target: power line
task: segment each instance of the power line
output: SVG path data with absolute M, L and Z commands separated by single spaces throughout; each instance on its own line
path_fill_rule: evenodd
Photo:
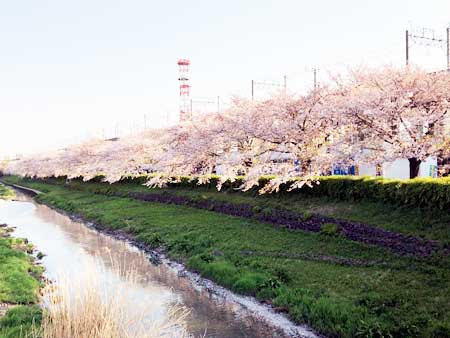
M 220 96 L 218 96 L 213 98 L 214 97 L 192 98 L 190 101 L 190 108 L 192 113 L 194 113 L 194 107 L 193 109 L 194 104 L 205 106 L 213 104 L 217 106 L 217 111 L 219 114 L 220 110 Z
M 441 48 L 446 46 L 446 57 L 447 69 L 450 69 L 450 38 L 449 29 L 447 26 L 446 33 L 446 38 L 436 34 L 434 30 L 429 28 L 421 27 L 423 28 L 411 28 L 411 30 L 405 30 L 405 60 L 407 67 L 410 63 L 410 50 L 412 45 L 418 45 L 430 47 L 436 47 Z
M 263 80 L 265 81 L 259 81 L 251 80 L 251 93 L 252 101 L 254 100 L 255 94 L 255 90 L 257 86 L 266 87 L 272 87 L 283 88 L 285 95 L 287 92 L 287 77 L 285 74 L 283 78 L 283 83 L 282 83 L 275 81 L 269 81 Z

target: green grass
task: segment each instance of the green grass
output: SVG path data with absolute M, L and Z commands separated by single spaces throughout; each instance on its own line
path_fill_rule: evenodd
M 4 185 L 0 183 L 0 199 L 10 199 L 15 196 L 13 190 L 10 189 Z
M 450 337 L 450 271 L 448 257 L 436 257 L 427 261 L 398 256 L 382 249 L 350 241 L 335 235 L 335 228 L 329 224 L 322 233 L 293 232 L 255 221 L 187 207 L 138 201 L 124 197 L 108 196 L 111 192 L 125 194 L 131 191 L 141 191 L 144 187 L 122 184 L 114 185 L 73 183 L 70 190 L 65 186 L 37 182 L 21 181 L 19 182 L 44 192 L 37 199 L 58 208 L 79 214 L 88 219 L 115 229 L 125 230 L 151 245 L 163 245 L 171 257 L 184 262 L 192 269 L 237 292 L 272 302 L 276 307 L 286 310 L 295 322 L 307 323 L 330 337 Z M 272 207 L 282 205 L 299 211 L 328 213 L 334 217 L 356 219 L 367 215 L 367 223 L 386 228 L 395 228 L 403 232 L 416 234 L 421 231 L 415 225 L 427 219 L 416 220 L 411 230 L 403 220 L 414 221 L 418 211 L 396 211 L 385 206 L 362 203 L 349 204 L 316 199 L 298 200 L 288 197 L 284 200 L 270 197 L 258 198 L 236 193 L 224 194 L 203 190 L 196 191 L 179 189 L 167 192 L 196 196 L 202 194 L 227 201 L 251 203 Z M 436 215 L 438 227 L 430 226 L 428 238 L 438 237 L 434 232 L 448 233 L 444 226 L 445 215 Z
M 5 228 L 0 228 L 0 303 L 6 303 L 12 305 L 17 305 L 8 311 L 4 317 L 0 319 L 0 338 L 15 338 L 26 337 L 33 324 L 39 322 L 41 313 L 39 308 L 34 305 L 38 300 L 38 292 L 40 285 L 39 279 L 42 273 L 42 268 L 34 265 L 32 258 L 25 252 L 30 246 L 20 239 L 9 237 Z M 12 191 L 3 185 L 0 185 L 0 198 L 9 198 L 14 195 Z
M 319 214 L 323 216 L 364 223 L 393 231 L 435 240 L 450 245 L 450 214 L 449 210 L 426 209 L 396 206 L 384 203 L 369 201 L 341 201 L 324 197 L 317 197 L 286 193 L 273 195 L 258 195 L 254 193 L 247 193 L 228 191 L 220 192 L 200 186 L 193 189 L 180 187 L 159 189 L 153 190 L 139 184 L 121 183 L 112 184 L 96 183 L 86 183 L 72 180 L 70 187 L 86 191 L 97 192 L 105 194 L 121 194 L 126 195 L 130 192 L 156 192 L 186 196 L 194 199 L 205 198 L 237 204 L 243 203 L 263 208 L 281 208 L 305 214 Z M 47 186 L 36 182 L 27 182 L 28 185 L 36 189 L 40 188 L 47 192 Z M 4 180 L 13 183 L 25 183 L 19 177 L 5 177 Z M 61 184 L 65 182 L 59 179 L 52 179 L 51 182 Z
M 40 318 L 40 309 L 33 305 L 37 302 L 40 283 L 38 279 L 42 272 L 40 268 L 33 265 L 29 256 L 24 252 L 14 249 L 13 245 L 17 241 L 11 238 L 0 238 L 0 303 L 17 304 L 18 306 L 11 309 L 7 312 L 6 316 L 0 319 L 0 338 L 12 338 L 25 337 L 34 323 L 38 323 Z
M 34 325 L 38 325 L 40 322 L 42 314 L 41 309 L 37 306 L 17 306 L 16 308 L 10 309 L 4 317 L 0 319 L 0 338 L 29 338 L 29 333 L 33 331 Z
M 167 192 L 186 196 L 197 197 L 201 196 L 233 203 L 244 203 L 263 207 L 282 208 L 301 213 L 312 213 L 340 219 L 359 222 L 383 228 L 389 230 L 450 243 L 450 213 L 444 211 L 386 205 L 382 203 L 367 201 L 342 201 L 326 198 L 284 194 L 280 196 L 254 195 L 235 192 L 227 192 L 223 193 L 213 190 L 184 188 L 182 189 L 165 189 Z M 139 189 L 146 189 L 144 186 Z
M 10 239 L 0 238 L 0 302 L 4 302 L 16 304 L 33 304 L 37 299 L 37 291 L 39 287 L 39 281 L 34 278 L 30 273 L 36 270 L 27 254 L 21 251 L 13 249 L 11 245 L 14 240 Z

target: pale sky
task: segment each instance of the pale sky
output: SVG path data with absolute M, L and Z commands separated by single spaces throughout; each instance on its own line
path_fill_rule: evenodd
M 177 58 L 191 59 L 192 95 L 194 99 L 207 98 L 212 101 L 219 96 L 223 108 L 232 95 L 250 96 L 250 80 L 282 82 L 285 74 L 289 92 L 301 92 L 312 85 L 312 67 L 319 67 L 319 82 L 328 72 L 363 63 L 374 65 L 390 64 L 403 65 L 405 56 L 405 30 L 411 26 L 433 28 L 437 35 L 444 36 L 446 27 L 450 25 L 450 0 L 444 0 L 317 0 L 313 1 L 289 0 L 192 0 L 188 1 L 120 0 L 0 0 L 0 158 L 60 147 L 96 136 L 113 137 L 116 133 L 123 135 L 144 128 L 144 115 L 149 128 L 175 123 L 178 114 Z M 412 45 L 410 62 L 430 69 L 444 68 L 446 60 L 445 48 Z M 264 93 L 269 89 L 256 87 L 256 94 Z M 198 109 L 207 109 L 199 104 Z M 216 109 L 213 103 L 209 109 Z

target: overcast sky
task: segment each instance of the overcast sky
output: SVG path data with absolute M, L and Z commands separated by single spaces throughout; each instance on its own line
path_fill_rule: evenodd
M 144 119 L 149 128 L 176 122 L 178 105 L 177 58 L 191 58 L 192 97 L 214 101 L 219 95 L 222 108 L 232 95 L 249 96 L 251 80 L 282 82 L 285 74 L 289 91 L 300 92 L 312 84 L 312 67 L 319 68 L 319 80 L 325 79 L 327 72 L 362 63 L 373 65 L 389 63 L 399 65 L 404 63 L 405 29 L 411 26 L 433 28 L 438 35 L 444 36 L 445 29 L 450 23 L 450 0 L 376 0 L 321 0 L 309 1 L 291 0 L 164 1 L 144 0 L 20 0 L 10 1 L 2 0 L 0 6 L 0 158 L 59 147 L 91 137 L 122 135 L 144 127 Z M 445 67 L 445 48 L 412 45 L 411 62 L 430 69 Z M 267 93 L 268 87 L 256 87 L 256 94 Z M 197 104 L 197 109 L 206 109 L 205 105 Z M 215 103 L 208 108 L 216 109 Z

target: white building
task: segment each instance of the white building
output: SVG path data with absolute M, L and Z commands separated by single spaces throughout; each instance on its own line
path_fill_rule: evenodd
M 359 175 L 364 176 L 364 175 L 371 176 L 381 176 L 386 178 L 401 179 L 409 179 L 410 175 L 409 166 L 409 161 L 406 159 L 398 159 L 392 162 L 383 163 L 380 168 L 377 169 L 377 166 L 373 165 L 363 165 L 359 166 Z M 419 173 L 418 177 L 437 177 L 437 159 L 431 157 L 424 161 L 420 165 Z

